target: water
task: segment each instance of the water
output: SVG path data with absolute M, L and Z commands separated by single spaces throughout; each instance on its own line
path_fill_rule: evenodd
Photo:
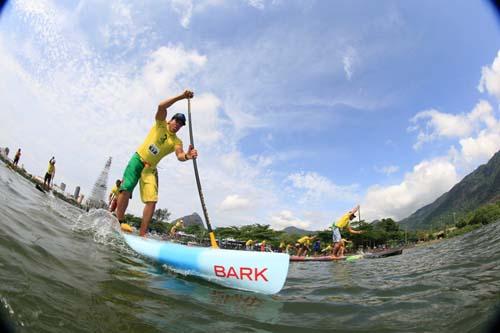
M 196 278 L 179 276 L 133 253 L 113 231 L 113 227 L 98 210 L 88 214 L 51 196 L 41 193 L 32 184 L 0 163 L 0 302 L 8 318 L 19 332 L 299 332 L 310 330 L 317 332 L 481 332 L 486 330 L 489 322 L 500 309 L 500 223 L 492 224 L 463 236 L 407 250 L 400 256 L 351 262 L 292 263 L 284 289 L 276 296 L 266 296 L 223 288 Z

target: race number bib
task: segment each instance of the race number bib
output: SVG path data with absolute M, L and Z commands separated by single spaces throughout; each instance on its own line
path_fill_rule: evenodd
M 156 145 L 152 144 L 151 144 L 148 149 L 151 154 L 156 155 L 158 154 L 160 150 L 159 149 Z

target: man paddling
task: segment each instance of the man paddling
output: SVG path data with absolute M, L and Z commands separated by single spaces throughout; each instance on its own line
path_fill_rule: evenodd
M 332 236 L 334 244 L 334 249 L 333 247 L 332 256 L 339 257 L 343 255 L 343 251 L 341 241 L 342 243 L 342 239 L 340 231 L 342 229 L 347 229 L 350 233 L 355 234 L 360 234 L 364 232 L 352 229 L 350 225 L 350 221 L 356 217 L 355 213 L 359 210 L 359 205 L 358 205 L 342 216 L 332 227 Z
M 21 156 L 21 150 L 20 147 L 15 155 L 13 162 L 13 165 L 17 167 L 19 160 Z
M 308 236 L 306 235 L 297 240 L 297 246 L 298 250 L 297 252 L 297 256 L 306 256 L 306 255 L 310 249 L 311 242 L 316 238 L 316 236 L 310 235 Z
M 140 185 L 140 191 L 141 199 L 145 205 L 140 230 L 140 236 L 144 236 L 148 230 L 148 226 L 152 218 L 158 198 L 158 176 L 156 167 L 162 158 L 171 153 L 175 152 L 177 159 L 182 162 L 192 159 L 197 157 L 197 150 L 190 146 L 187 152 L 184 152 L 182 141 L 177 137 L 176 133 L 185 125 L 186 121 L 184 114 L 180 113 L 174 114 L 170 121 L 166 121 L 167 115 L 167 109 L 175 103 L 181 100 L 186 99 L 193 98 L 193 92 L 186 90 L 182 94 L 167 99 L 161 102 L 158 106 L 155 118 L 155 123 L 143 143 L 138 148 L 130 160 L 124 172 L 123 181 L 121 185 L 117 204 L 116 215 L 121 224 L 125 221 L 124 216 L 126 210 L 133 191 L 139 181 Z
M 55 164 L 56 162 L 55 157 L 52 157 L 49 161 L 48 168 L 44 178 L 44 188 L 45 186 L 46 190 L 49 190 L 51 186 L 52 183 L 53 185 L 53 181 L 55 174 Z

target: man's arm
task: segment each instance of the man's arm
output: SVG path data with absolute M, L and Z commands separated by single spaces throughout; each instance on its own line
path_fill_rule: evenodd
M 185 161 L 196 158 L 198 156 L 196 148 L 195 150 L 192 145 L 190 145 L 188 150 L 189 151 L 185 153 L 183 150 L 182 146 L 177 146 L 175 150 L 176 155 L 178 160 L 181 161 Z
M 166 120 L 167 113 L 167 109 L 171 106 L 176 102 L 182 100 L 182 99 L 191 98 L 194 96 L 194 93 L 188 90 L 187 90 L 180 94 L 180 95 L 169 98 L 161 102 L 158 106 L 157 112 L 155 118 L 157 120 L 162 121 Z
M 354 214 L 359 210 L 360 206 L 358 205 L 356 206 L 352 209 L 349 211 Z
M 348 226 L 348 229 L 350 233 L 355 234 L 361 234 L 364 232 L 362 231 L 353 229 L 351 226 Z

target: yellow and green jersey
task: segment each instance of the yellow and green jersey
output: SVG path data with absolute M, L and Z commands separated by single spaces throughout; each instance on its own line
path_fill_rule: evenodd
M 313 238 L 313 237 L 304 236 L 297 241 L 300 244 L 308 246 L 310 245 Z
M 48 167 L 47 173 L 52 175 L 55 171 L 55 165 L 49 162 Z
M 335 223 L 335 226 L 339 228 L 340 229 L 346 228 L 349 225 L 351 212 L 349 212 L 345 214 Z
M 137 150 L 138 155 L 140 156 L 142 160 L 150 164 L 154 169 L 163 157 L 173 152 L 178 146 L 182 147 L 182 141 L 177 137 L 175 133 L 170 132 L 168 128 L 168 122 L 156 120 L 154 125 L 149 132 L 146 138 L 142 144 Z

